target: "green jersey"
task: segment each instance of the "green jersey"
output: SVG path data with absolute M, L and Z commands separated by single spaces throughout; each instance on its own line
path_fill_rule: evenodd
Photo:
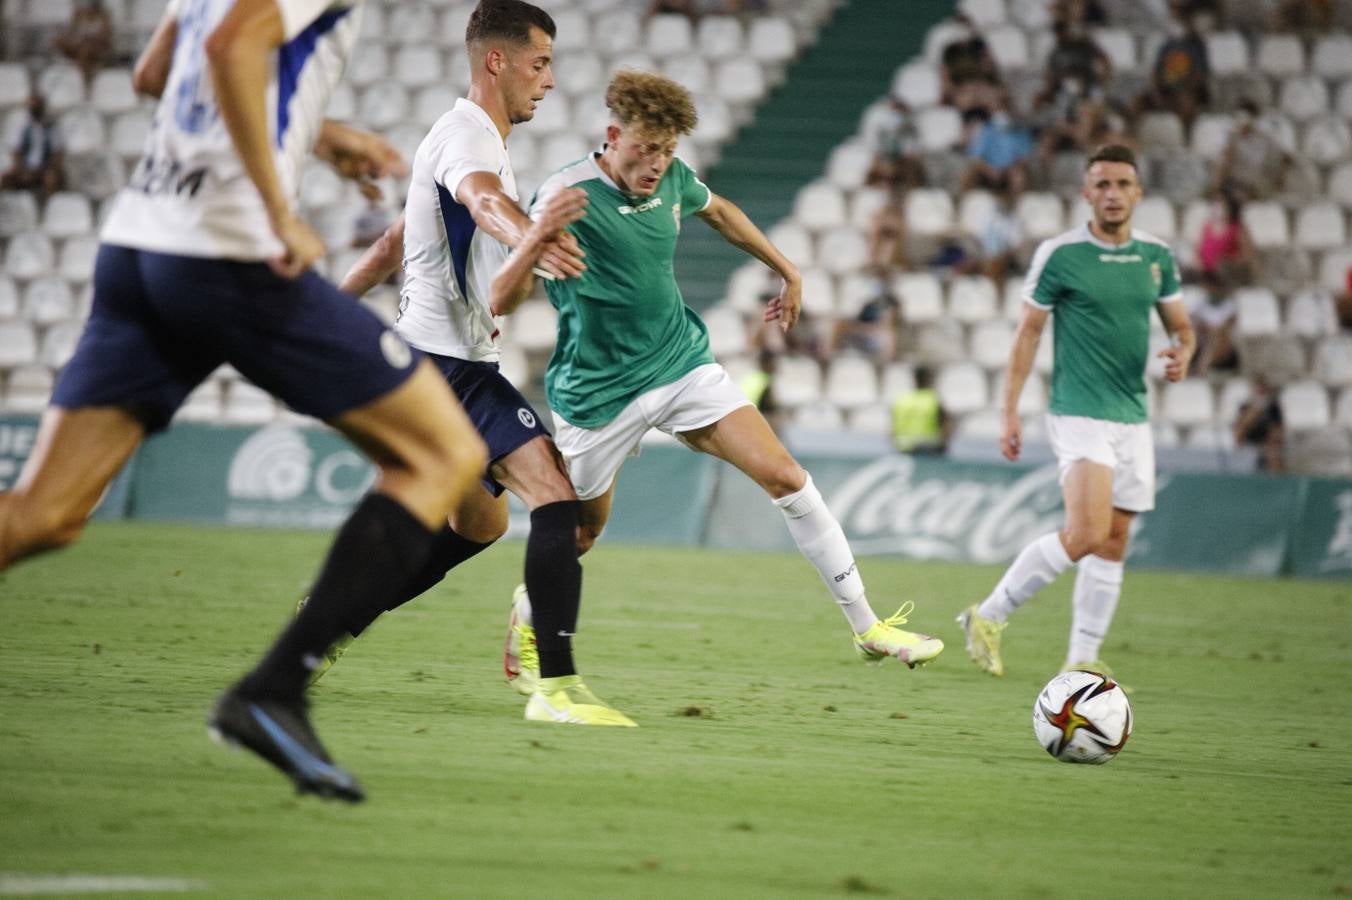
M 1148 359 L 1150 316 L 1156 304 L 1183 300 L 1172 252 L 1164 241 L 1135 229 L 1124 245 L 1111 245 L 1094 237 L 1087 224 L 1042 242 L 1032 259 L 1024 288 L 1024 300 L 1054 314 L 1054 351 L 1049 411 L 1054 414 L 1086 417 L 1135 424 L 1147 421 L 1145 374 Z
M 585 217 L 569 226 L 586 255 L 587 269 L 580 278 L 545 282 L 547 295 L 559 313 L 557 343 L 546 370 L 546 397 L 552 410 L 573 426 L 594 429 L 610 422 L 641 393 L 677 380 L 695 368 L 714 361 L 704 323 L 684 303 L 674 277 L 673 260 L 682 220 L 708 206 L 713 195 L 681 159 L 674 159 L 652 195 L 643 199 L 626 194 L 598 165 L 598 152 L 551 175 L 539 188 L 532 207 L 560 189 L 571 186 L 587 191 L 589 202 Z

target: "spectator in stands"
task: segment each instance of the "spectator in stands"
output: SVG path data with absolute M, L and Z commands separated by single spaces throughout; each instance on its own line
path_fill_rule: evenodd
M 648 9 L 648 15 L 669 14 L 677 14 L 685 16 L 693 21 L 697 20 L 700 10 L 696 0 L 653 0 Z
M 892 402 L 892 420 L 894 444 L 899 451 L 909 453 L 941 454 L 945 452 L 955 423 L 942 407 L 938 394 L 933 388 L 934 374 L 928 367 L 922 366 L 916 369 L 916 386 L 912 391 L 898 395 Z
M 1280 0 L 1272 14 L 1272 28 L 1277 31 L 1290 31 L 1301 32 L 1312 36 L 1326 34 L 1332 29 L 1334 22 L 1334 0 Z
M 1047 59 L 1042 90 L 1035 96 L 1034 105 L 1049 123 L 1074 119 L 1077 105 L 1086 97 L 1100 97 L 1111 74 L 1111 61 L 1086 32 L 1083 25 L 1070 21 L 1059 21 L 1054 24 L 1056 42 Z
M 853 350 L 865 355 L 878 364 L 885 364 L 895 359 L 900 310 L 900 303 L 892 288 L 887 267 L 875 265 L 870 272 L 870 287 L 859 309 L 853 316 L 840 318 L 835 321 L 827 352 L 828 358 L 843 350 Z
M 59 130 L 49 117 L 44 99 L 35 92 L 27 103 L 27 117 L 11 149 L 11 164 L 8 170 L 0 175 L 0 190 L 34 190 L 44 199 L 63 188 L 64 180 L 64 147 Z
M 1109 24 L 1106 10 L 1100 0 L 1053 0 L 1050 10 L 1053 23 L 1060 22 L 1086 27 L 1100 27 Z
M 1121 144 L 1136 149 L 1137 142 L 1129 132 L 1127 117 L 1099 91 L 1080 98 L 1070 106 L 1065 117 L 1059 117 L 1045 125 L 1039 139 L 1039 156 L 1045 168 L 1054 156 L 1061 153 L 1086 154 L 1099 146 L 1110 144 Z
M 1014 122 L 1005 108 L 1001 107 L 991 113 L 981 109 L 970 110 L 964 115 L 969 137 L 966 151 L 971 163 L 963 175 L 961 187 L 963 191 L 978 188 L 997 190 L 1011 190 L 1016 195 L 1022 193 L 1027 181 L 1025 160 L 1032 154 L 1034 148 L 1033 137 L 1029 130 Z
M 1223 28 L 1225 24 L 1225 12 L 1222 0 L 1170 0 L 1169 6 L 1172 14 L 1178 21 L 1194 23 L 1198 31 L 1204 34 Z
M 869 257 L 871 265 L 902 269 L 909 268 L 909 261 L 906 254 L 906 227 L 903 205 L 906 193 L 905 188 L 893 187 L 889 192 L 888 200 L 874 215 L 869 228 Z
M 863 138 L 873 152 L 873 158 L 866 181 L 868 185 L 902 191 L 924 184 L 924 170 L 914 120 L 907 104 L 896 95 L 891 95 L 885 105 L 875 107 L 869 111 L 862 125 Z
M 1189 306 L 1188 313 L 1193 323 L 1197 338 L 1197 351 L 1192 365 L 1193 373 L 1203 375 L 1212 369 L 1234 369 L 1238 362 L 1233 336 L 1233 332 L 1237 316 L 1237 305 L 1233 297 L 1225 291 L 1219 276 L 1213 272 L 1204 272 L 1200 278 L 1200 291 L 1196 302 Z
M 87 83 L 98 70 L 108 63 L 111 57 L 113 32 L 111 17 L 101 0 L 79 0 L 72 10 L 71 19 L 63 30 L 52 39 L 54 48 L 81 68 Z
M 958 13 L 954 20 L 966 33 L 950 42 L 942 49 L 940 70 L 943 102 L 962 111 L 977 108 L 991 109 L 1004 100 L 1006 93 L 997 65 L 987 43 L 966 15 Z
M 1007 273 L 1017 267 L 1016 254 L 1022 243 L 1022 234 L 1015 209 L 1016 194 L 1007 184 L 1004 189 L 995 192 L 996 204 L 980 232 L 976 235 L 979 245 L 978 254 L 964 261 L 958 268 L 960 274 L 982 274 L 998 283 L 1003 281 Z
M 1259 449 L 1258 463 L 1259 470 L 1275 473 L 1285 472 L 1285 440 L 1282 414 L 1277 391 L 1261 374 L 1255 376 L 1251 384 L 1251 395 L 1241 406 L 1232 428 L 1233 437 L 1236 445 L 1249 445 Z
M 788 354 L 809 356 L 819 361 L 825 361 L 826 357 L 824 344 L 821 338 L 821 323 L 804 308 L 800 310 L 799 318 L 795 327 L 785 332 L 778 320 L 766 321 L 758 315 L 749 343 L 751 348 L 758 353 L 767 352 L 776 355 Z M 772 270 L 766 269 L 766 281 L 759 298 L 762 306 L 779 297 L 782 283 Z
M 1223 191 L 1235 192 L 1247 199 L 1263 199 L 1271 196 L 1282 188 L 1286 173 L 1295 160 L 1275 136 L 1259 123 L 1260 110 L 1257 103 L 1250 99 L 1242 101 L 1234 116 L 1234 124 L 1216 168 L 1214 188 L 1219 193 Z
M 1199 112 L 1210 102 L 1210 76 L 1209 59 L 1201 28 L 1210 14 L 1200 11 L 1180 11 L 1175 7 L 1182 23 L 1182 31 L 1167 38 L 1157 52 L 1148 89 L 1136 100 L 1136 111 L 1167 111 L 1175 113 L 1189 128 Z
M 1236 193 L 1226 192 L 1212 203 L 1211 211 L 1202 229 L 1196 253 L 1200 273 L 1214 277 L 1221 291 L 1226 293 L 1253 282 L 1256 268 L 1256 254 L 1252 238 L 1242 219 L 1242 202 Z
M 1352 330 L 1352 266 L 1350 266 L 1345 274 L 1345 285 L 1343 290 L 1335 299 L 1336 314 L 1339 327 L 1345 330 Z

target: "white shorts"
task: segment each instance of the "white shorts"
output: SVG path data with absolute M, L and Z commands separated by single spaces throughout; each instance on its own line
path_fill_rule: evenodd
M 556 414 L 555 442 L 568 464 L 570 477 L 580 500 L 591 500 L 606 493 L 626 458 L 638 455 L 640 440 L 649 429 L 656 428 L 679 439 L 681 434 L 713 424 L 737 409 L 753 404 L 733 382 L 721 365 L 707 364 L 696 368 L 676 381 L 645 392 L 629 404 L 610 422 L 593 430 L 570 425 Z
M 1063 484 L 1070 467 L 1077 461 L 1086 460 L 1109 467 L 1113 471 L 1112 500 L 1115 508 L 1136 512 L 1152 511 L 1155 500 L 1155 462 L 1152 432 L 1149 423 L 1123 423 L 1086 417 L 1049 414 L 1046 419 L 1048 439 L 1058 460 L 1060 480 Z

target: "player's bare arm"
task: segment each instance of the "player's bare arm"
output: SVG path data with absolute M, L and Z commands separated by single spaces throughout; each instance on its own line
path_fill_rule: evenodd
M 409 173 L 408 164 L 396 148 L 379 135 L 333 120 L 325 120 L 313 151 L 316 156 L 332 165 L 343 177 L 356 182 L 363 196 L 372 200 L 379 200 L 382 194 L 375 180 L 389 176 L 404 177 Z
M 265 95 L 274 50 L 283 43 L 285 34 L 282 17 L 274 0 L 237 0 L 204 44 L 220 115 L 250 179 L 262 197 L 275 235 L 286 248 L 282 257 L 267 262 L 282 277 L 296 278 L 325 253 L 319 236 L 291 209 L 272 158 Z
M 140 55 L 133 70 L 132 79 L 133 88 L 137 93 L 158 99 L 161 95 L 167 80 L 172 62 L 177 34 L 177 19 L 172 15 L 165 15 L 159 22 L 148 43 Z
M 339 289 L 356 297 L 361 297 L 375 286 L 387 280 L 402 265 L 405 225 L 405 216 L 403 212 L 362 255 L 340 281 Z
M 521 242 L 514 249 L 493 279 L 490 296 L 490 312 L 495 316 L 511 314 L 529 294 L 535 284 L 534 270 L 542 253 L 558 239 L 562 230 L 585 215 L 588 198 L 584 189 L 566 188 L 556 192 L 541 206 L 537 207 L 537 217 Z
M 1168 360 L 1165 367 L 1165 379 L 1171 382 L 1177 382 L 1186 377 L 1196 348 L 1195 334 L 1183 303 L 1179 302 L 1170 302 L 1157 304 L 1161 319 L 1166 329 L 1174 340 L 1170 346 L 1160 351 L 1157 356 Z
M 764 314 L 765 322 L 779 320 L 785 332 L 797 322 L 801 308 L 801 276 L 798 268 L 781 253 L 739 207 L 722 196 L 711 193 L 710 202 L 698 215 L 732 245 L 753 256 L 778 273 L 784 282 L 779 295 L 767 304 Z
M 1004 392 L 1001 407 L 1002 429 L 1001 446 L 1002 454 L 1011 461 L 1017 460 L 1021 450 L 1021 422 L 1018 412 L 1018 402 L 1035 358 L 1039 341 L 1049 315 L 1047 311 L 1026 302 L 1013 340 L 1009 360 L 1006 368 Z
M 496 175 L 488 172 L 474 172 L 462 179 L 457 189 L 457 201 L 466 206 L 477 226 L 504 245 L 514 248 L 523 242 L 531 226 L 531 220 L 512 198 L 503 191 L 501 182 Z M 572 278 L 580 276 L 585 269 L 584 255 L 573 236 L 566 233 L 548 245 L 535 264 L 555 278 Z

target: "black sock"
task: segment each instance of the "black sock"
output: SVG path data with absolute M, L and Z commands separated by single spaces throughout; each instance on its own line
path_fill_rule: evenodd
M 541 677 L 555 677 L 575 674 L 571 643 L 579 612 L 582 570 L 577 557 L 576 534 L 580 505 L 579 500 L 554 502 L 537 508 L 531 514 L 531 527 L 525 555 L 525 580 L 531 603 L 533 624 L 539 653 Z
M 306 604 L 251 673 L 239 684 L 242 692 L 256 696 L 298 697 L 302 694 L 311 669 L 306 660 L 317 659 L 339 636 L 362 628 L 387 608 L 395 591 L 389 586 L 405 584 L 410 572 L 421 569 L 437 537 L 395 499 L 377 492 L 366 496 L 338 532 Z
M 445 525 L 436 536 L 429 557 L 421 569 L 410 578 L 387 609 L 392 610 L 421 595 L 441 581 L 451 569 L 488 548 L 492 543 L 478 543 L 463 537 L 454 531 L 449 525 Z M 360 631 L 353 631 L 354 637 Z

